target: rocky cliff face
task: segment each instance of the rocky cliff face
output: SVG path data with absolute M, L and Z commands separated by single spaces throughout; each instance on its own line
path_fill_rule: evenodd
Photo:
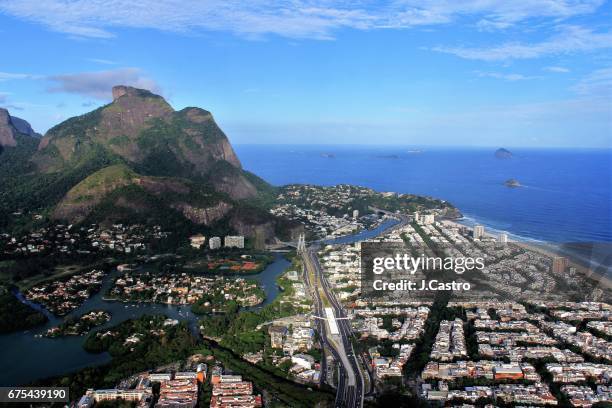
M 188 219 L 194 223 L 209 226 L 213 224 L 224 217 L 232 208 L 231 204 L 222 201 L 210 207 L 199 207 L 188 204 L 189 203 L 180 202 L 173 204 L 172 207 L 178 210 Z
M 114 138 L 124 136 L 133 141 L 144 130 L 150 128 L 154 124 L 153 119 L 168 119 L 174 111 L 170 105 L 161 97 L 153 94 L 147 91 L 125 86 L 115 86 L 112 91 L 114 99 L 112 104 L 102 109 L 99 121 L 94 130 L 93 136 L 106 143 L 110 142 Z M 115 148 L 122 143 L 109 143 L 111 148 Z M 127 159 L 132 157 L 126 152 Z
M 17 145 L 15 138 L 17 131 L 12 122 L 11 117 L 6 109 L 0 108 L 0 147 L 4 147 L 9 146 L 13 147 Z
M 211 113 L 199 108 L 187 108 L 176 112 L 163 98 L 148 91 L 125 86 L 113 87 L 113 102 L 92 112 L 66 121 L 50 130 L 40 142 L 39 151 L 34 159 L 41 171 L 47 173 L 62 171 L 91 162 L 103 155 L 110 161 L 125 162 L 140 174 L 146 175 L 207 180 L 218 191 L 227 194 L 233 199 L 244 199 L 254 197 L 258 191 L 243 174 L 240 162 L 226 136 L 216 124 Z
M 41 136 L 39 133 L 35 132 L 30 123 L 25 120 L 15 116 L 11 115 L 11 121 L 16 130 L 21 133 L 28 136 L 35 138 L 40 138 Z
M 264 208 L 264 204 L 274 193 L 273 187 L 244 170 L 227 137 L 215 122 L 212 113 L 192 106 L 176 112 L 163 98 L 148 91 L 125 86 L 118 86 L 113 89 L 113 102 L 83 115 L 69 119 L 52 128 L 40 140 L 16 131 L 7 112 L 0 111 L 0 134 L 2 142 L 8 146 L 17 144 L 18 148 L 6 148 L 0 166 L 4 165 L 20 178 L 8 180 L 2 193 L 11 198 L 10 202 L 0 200 L 0 216 L 15 210 L 48 209 L 51 218 L 61 222 L 110 224 L 115 222 L 165 225 L 170 229 L 200 228 L 234 232 L 256 238 L 258 245 L 273 238 L 277 233 L 291 230 Z M 24 163 L 23 169 L 16 173 L 14 163 Z

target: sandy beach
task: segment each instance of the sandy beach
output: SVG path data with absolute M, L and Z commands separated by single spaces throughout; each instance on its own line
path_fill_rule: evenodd
M 569 267 L 575 267 L 577 272 L 577 273 L 594 282 L 599 286 L 612 290 L 612 279 L 594 271 L 592 267 L 574 258 L 569 254 L 557 252 L 558 248 L 551 244 L 540 244 L 512 239 L 508 236 L 508 243 L 511 244 L 516 245 L 528 251 L 536 252 L 543 256 L 553 258 L 562 256 L 568 259 Z M 473 231 L 473 227 L 451 220 L 444 220 L 443 223 L 459 228 L 466 228 L 471 231 Z M 487 232 L 485 227 L 484 235 L 489 238 L 497 240 L 499 235 Z

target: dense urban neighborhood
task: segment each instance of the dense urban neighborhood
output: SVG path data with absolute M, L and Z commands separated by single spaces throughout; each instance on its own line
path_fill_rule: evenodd
M 266 294 L 256 276 L 272 265 L 270 255 L 248 249 L 244 236 L 209 237 L 201 233 L 184 237 L 180 252 L 159 254 L 152 250 L 172 234 L 156 227 L 116 225 L 106 229 L 93 225 L 89 229 L 59 225 L 21 236 L 3 235 L 2 249 L 5 256 L 21 259 L 60 252 L 110 256 L 119 250 L 124 262 L 106 263 L 102 269 L 75 269 L 61 278 L 36 281 L 22 292 L 25 300 L 40 305 L 55 316 L 68 316 L 63 323 L 46 329 L 44 337 L 86 336 L 85 349 L 95 354 L 109 349 L 114 361 L 105 370 L 119 376 L 112 382 L 86 382 L 70 376 L 76 390 L 82 390 L 79 408 L 123 400 L 139 407 L 216 407 L 309 406 L 298 394 L 305 386 L 321 406 L 367 406 L 385 396 L 432 405 L 592 406 L 612 401 L 612 307 L 607 301 L 610 289 L 591 278 L 585 279 L 583 267 L 539 247 L 511 241 L 506 234 L 491 235 L 484 227 L 459 225 L 445 204 L 346 186 L 320 189 L 308 186 L 286 187 L 271 212 L 305 223 L 307 235 L 316 240 L 309 249 L 301 236 L 294 249 L 290 243 L 275 243 L 274 248 L 284 250 L 288 263 L 274 281 L 280 292 L 263 307 Z M 444 291 L 432 294 L 385 292 L 383 297 L 368 297 L 362 267 L 362 245 L 391 245 L 417 257 L 483 257 L 484 268 L 452 276 L 479 289 L 469 294 Z M 110 313 L 100 309 L 78 314 L 78 309 L 100 290 L 103 301 L 130 304 L 158 304 L 188 308 L 199 318 L 190 328 L 178 319 L 146 316 L 113 326 Z M 177 342 L 177 356 L 153 355 L 157 346 Z M 380 231 L 366 237 L 342 242 L 333 239 L 367 232 Z M 127 369 L 131 358 L 143 358 L 140 372 Z M 423 268 L 412 272 L 412 279 L 425 279 L 430 272 Z M 356 357 L 352 365 L 343 355 Z M 264 381 L 264 371 L 273 376 Z

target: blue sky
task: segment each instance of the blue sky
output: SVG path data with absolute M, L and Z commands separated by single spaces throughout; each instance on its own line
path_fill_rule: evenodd
M 612 5 L 601 0 L 527 0 L 517 1 L 461 0 L 433 1 L 400 0 L 387 2 L 331 0 L 248 1 L 110 0 L 0 0 L 0 34 L 4 40 L 0 65 L 0 105 L 29 121 L 40 133 L 70 117 L 109 102 L 111 85 L 121 83 L 147 88 L 164 95 L 174 107 L 197 106 L 210 110 L 234 143 L 318 143 L 564 147 L 612 147 Z

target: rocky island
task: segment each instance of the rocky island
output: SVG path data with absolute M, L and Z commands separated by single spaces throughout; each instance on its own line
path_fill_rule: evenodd
M 504 183 L 505 186 L 512 188 L 521 187 L 521 185 L 519 181 L 513 178 L 506 180 Z
M 499 159 L 509 159 L 513 157 L 513 153 L 508 150 L 504 148 L 500 148 L 495 151 L 495 157 Z

